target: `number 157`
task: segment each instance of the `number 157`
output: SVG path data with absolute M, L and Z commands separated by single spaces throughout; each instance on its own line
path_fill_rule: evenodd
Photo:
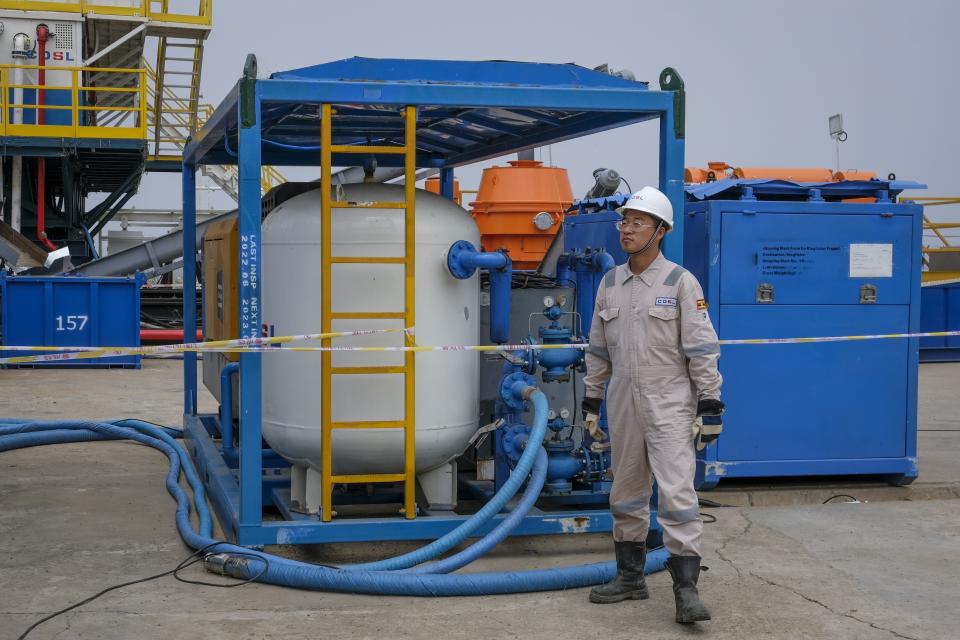
M 56 331 L 83 331 L 88 321 L 88 315 L 59 315 L 55 317 L 56 323 Z

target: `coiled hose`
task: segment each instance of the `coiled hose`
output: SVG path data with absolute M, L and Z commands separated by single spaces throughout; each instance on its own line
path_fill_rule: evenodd
M 532 385 L 524 389 L 524 397 L 531 399 L 534 405 L 534 418 L 528 442 L 536 445 L 526 447 L 511 474 L 499 491 L 476 513 L 451 531 L 425 546 L 406 554 L 376 562 L 352 565 L 343 568 L 353 571 L 384 571 L 406 569 L 430 560 L 463 542 L 504 508 L 526 479 L 532 468 L 547 432 L 547 419 L 548 409 L 546 397 Z
M 608 562 L 561 568 L 521 571 L 446 575 L 440 572 L 459 568 L 489 550 L 522 519 L 523 507 L 535 492 L 528 487 L 517 509 L 485 538 L 466 550 L 438 563 L 410 571 L 383 571 L 364 569 L 362 565 L 339 569 L 309 564 L 215 540 L 211 537 L 212 520 L 206 504 L 204 488 L 191 463 L 186 451 L 167 430 L 136 420 L 119 421 L 115 423 L 52 421 L 39 422 L 0 420 L 0 451 L 54 443 L 112 439 L 129 439 L 158 449 L 168 457 L 170 464 L 166 479 L 166 489 L 177 501 L 176 524 L 182 539 L 193 549 L 208 549 L 213 553 L 204 561 L 208 569 L 242 579 L 256 578 L 258 582 L 316 590 L 351 593 L 418 596 L 470 596 L 576 588 L 606 582 L 616 574 L 615 562 Z M 537 426 L 546 421 L 546 399 L 540 391 L 534 391 L 530 396 L 535 408 L 535 421 L 531 442 L 542 442 L 542 434 L 536 440 Z M 665 548 L 647 554 L 646 573 L 664 569 L 667 556 Z M 195 530 L 190 518 L 191 508 L 190 499 L 178 482 L 182 471 L 193 491 L 199 529 Z M 544 462 L 543 447 L 528 447 L 521 459 L 530 454 L 531 461 Z M 402 565 L 418 557 L 415 553 L 402 556 Z M 545 470 L 545 464 L 537 464 L 534 479 Z M 460 536 L 467 538 L 469 533 L 452 536 L 460 525 L 441 547 Z M 434 548 L 424 556 L 434 557 L 441 552 Z

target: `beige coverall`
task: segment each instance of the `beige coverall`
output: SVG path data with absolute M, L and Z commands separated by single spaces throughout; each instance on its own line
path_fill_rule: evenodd
M 701 286 L 692 274 L 660 255 L 640 276 L 634 275 L 626 263 L 608 272 L 599 287 L 586 356 L 585 397 L 602 399 L 607 381 L 607 420 L 611 443 L 613 484 L 610 496 L 614 541 L 643 541 L 647 537 L 652 483 L 655 478 L 659 488 L 658 520 L 663 530 L 665 546 L 674 555 L 700 555 L 702 527 L 694 484 L 695 460 L 693 423 L 698 399 L 719 399 L 722 380 L 717 367 L 720 351 L 717 335 L 707 313 Z

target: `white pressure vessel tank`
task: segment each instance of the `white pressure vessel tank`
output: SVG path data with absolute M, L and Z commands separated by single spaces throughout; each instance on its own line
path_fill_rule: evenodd
M 419 345 L 459 345 L 478 343 L 478 277 L 457 281 L 445 268 L 446 251 L 455 241 L 465 239 L 479 246 L 479 230 L 469 214 L 450 200 L 423 190 L 416 190 L 415 337 Z M 289 199 L 269 214 L 262 226 L 262 292 L 264 325 L 272 335 L 297 335 L 321 332 L 321 234 L 320 189 Z M 416 354 L 416 466 L 418 474 L 440 467 L 464 451 L 478 426 L 479 359 L 476 352 L 425 352 Z M 304 472 L 315 479 L 321 467 L 321 354 L 317 352 L 293 352 L 262 355 L 263 435 L 269 446 L 294 465 L 294 484 Z M 404 309 L 404 265 L 344 263 L 332 266 L 332 308 L 334 312 L 396 312 Z M 332 210 L 332 256 L 404 256 L 404 210 L 367 207 Z M 403 420 L 404 414 L 404 375 L 393 374 L 353 374 L 332 376 L 332 415 L 335 422 Z M 403 471 L 403 430 L 393 429 L 337 429 L 332 435 L 333 474 L 399 473 Z M 372 183 L 337 186 L 333 199 L 365 203 L 404 200 L 403 186 Z M 333 367 L 403 366 L 403 352 L 334 352 Z M 401 332 L 332 340 L 334 346 L 403 346 Z M 403 327 L 402 319 L 333 320 L 333 331 Z

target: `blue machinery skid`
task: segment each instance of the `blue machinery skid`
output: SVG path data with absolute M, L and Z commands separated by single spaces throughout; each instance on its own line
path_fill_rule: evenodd
M 892 200 L 915 182 L 877 181 L 801 185 L 779 181 L 726 180 L 683 188 L 683 83 L 671 69 L 661 74 L 662 91 L 570 65 L 353 59 L 257 78 L 252 57 L 243 78 L 184 152 L 184 255 L 195 246 L 195 172 L 200 165 L 238 163 L 240 175 L 239 241 L 239 338 L 258 337 L 263 324 L 260 165 L 320 165 L 323 182 L 332 167 L 374 161 L 379 166 L 403 166 L 408 178 L 404 201 L 390 207 L 406 210 L 409 239 L 416 168 L 439 169 L 442 196 L 453 197 L 453 169 L 464 164 L 646 120 L 660 119 L 660 187 L 682 214 L 665 242 L 665 254 L 690 269 L 703 284 L 710 317 L 726 344 L 748 343 L 755 337 L 807 336 L 821 339 L 810 346 L 771 345 L 758 357 L 749 349 L 726 350 L 721 362 L 732 430 L 698 457 L 698 484 L 706 490 L 724 478 L 878 473 L 894 484 L 910 483 L 917 475 L 916 442 L 917 337 L 866 342 L 828 337 L 918 333 L 921 207 Z M 404 473 L 338 477 L 325 467 L 319 513 L 304 513 L 291 497 L 288 463 L 262 443 L 262 361 L 263 353 L 243 353 L 225 374 L 219 416 L 196 414 L 196 354 L 184 354 L 184 415 L 187 445 L 204 478 L 223 528 L 230 539 L 244 545 L 437 538 L 466 519 L 449 511 L 414 504 L 412 411 L 398 422 L 349 423 L 350 428 L 404 427 Z M 482 480 L 463 485 L 487 497 L 506 483 L 529 438 L 528 410 L 509 395 L 510 386 L 538 375 L 551 406 L 567 408 L 549 416 L 548 469 L 540 510 L 531 509 L 513 532 L 522 535 L 610 530 L 608 452 L 571 438 L 582 385 L 575 372 L 583 366 L 577 349 L 518 352 L 499 360 L 481 359 L 480 414 L 489 420 L 493 437 L 477 442 L 476 461 Z M 547 345 L 577 343 L 589 332 L 594 293 L 603 274 L 623 258 L 612 223 L 623 195 L 578 202 L 579 213 L 567 217 L 550 286 L 517 287 L 508 255 L 482 251 L 465 240 L 453 244 L 445 255 L 451 278 L 469 279 L 481 268 L 489 275 L 489 304 L 482 314 L 493 343 L 525 339 Z M 403 487 L 376 492 L 374 501 L 404 504 L 400 517 L 334 517 L 334 506 L 364 503 L 363 492 L 334 492 L 334 484 L 389 482 Z M 328 220 L 333 210 L 362 204 L 332 200 L 329 191 L 321 188 L 321 219 Z M 186 336 L 195 332 L 194 300 L 187 289 L 184 312 Z M 230 372 L 238 372 L 239 422 L 234 429 Z M 413 327 L 412 282 L 408 282 L 406 312 L 390 315 Z M 408 408 L 415 370 L 409 353 L 403 367 Z M 334 425 L 326 409 L 322 418 L 324 451 L 329 452 Z M 330 290 L 329 245 L 324 251 L 323 289 Z M 264 520 L 264 507 L 278 508 L 283 520 Z M 324 302 L 322 332 L 331 331 L 329 304 Z M 386 259 L 412 268 L 412 244 L 405 257 Z M 185 281 L 194 279 L 194 260 L 185 261 Z M 499 515 L 478 531 L 484 533 L 505 518 Z M 545 322 L 535 330 L 527 319 L 539 315 Z M 328 374 L 320 392 L 330 399 Z
M 453 196 L 453 172 L 457 166 L 648 120 L 660 120 L 660 187 L 680 210 L 683 200 L 683 85 L 677 73 L 667 69 L 661 76 L 661 90 L 572 65 L 352 59 L 256 78 L 256 61 L 250 56 L 243 77 L 185 149 L 183 173 L 184 256 L 193 255 L 195 245 L 197 168 L 206 164 L 237 164 L 239 173 L 240 338 L 259 337 L 263 320 L 260 175 L 262 165 L 320 166 L 322 180 L 330 176 L 330 166 L 349 166 L 373 158 L 378 166 L 404 166 L 409 187 L 405 202 L 394 207 L 413 211 L 413 174 L 417 168 L 439 169 L 443 196 Z M 402 517 L 334 518 L 330 471 L 324 477 L 324 508 L 319 515 L 298 515 L 290 502 L 285 462 L 262 444 L 261 362 L 263 353 L 240 354 L 238 447 L 226 446 L 214 436 L 222 433 L 219 416 L 197 414 L 196 353 L 184 353 L 184 417 L 186 444 L 209 491 L 216 512 L 227 536 L 242 545 L 434 538 L 452 530 L 465 519 L 451 512 L 433 513 L 413 506 L 411 405 L 412 359 L 407 361 L 406 472 L 389 477 L 404 484 Z M 523 535 L 610 530 L 609 510 L 565 508 L 555 511 L 531 510 L 513 533 Z M 564 441 L 547 454 L 561 462 L 550 481 L 561 487 L 570 472 L 596 473 L 603 456 L 589 456 L 578 471 Z M 546 368 L 545 380 L 562 379 L 570 354 L 552 354 L 538 366 Z M 184 335 L 193 335 L 196 329 L 195 299 L 188 286 L 184 299 Z M 666 254 L 681 261 L 681 221 L 666 242 Z M 555 318 L 539 337 L 546 342 L 566 339 L 567 331 Z M 321 189 L 322 217 L 326 225 L 332 209 L 356 203 L 330 201 L 328 188 Z M 276 506 L 285 519 L 265 522 L 263 508 Z M 184 282 L 195 280 L 195 260 L 184 260 Z M 324 422 L 324 451 L 329 452 L 331 426 Z M 516 438 L 530 437 L 519 424 L 509 432 Z M 409 287 L 406 320 L 413 327 Z M 502 517 L 497 517 L 478 533 L 490 530 Z
M 709 314 L 724 347 L 720 363 L 728 427 L 717 443 L 698 453 L 698 489 L 710 489 L 724 479 L 787 476 L 879 475 L 892 484 L 910 484 L 917 476 L 917 392 L 920 309 L 922 207 L 909 201 L 897 203 L 896 198 L 904 189 L 923 189 L 924 185 L 908 181 L 876 180 L 801 185 L 784 181 L 728 179 L 688 187 L 684 213 L 684 265 L 701 281 Z M 565 239 L 574 246 L 611 247 L 613 209 L 623 204 L 623 196 L 579 202 L 580 214 L 567 217 Z M 767 346 L 760 353 L 732 345 L 753 343 L 758 338 L 821 337 L 817 343 L 798 338 Z M 869 334 L 910 334 L 898 340 L 862 340 Z M 944 334 L 927 340 L 956 339 Z M 827 340 L 831 336 L 848 336 L 840 340 Z

